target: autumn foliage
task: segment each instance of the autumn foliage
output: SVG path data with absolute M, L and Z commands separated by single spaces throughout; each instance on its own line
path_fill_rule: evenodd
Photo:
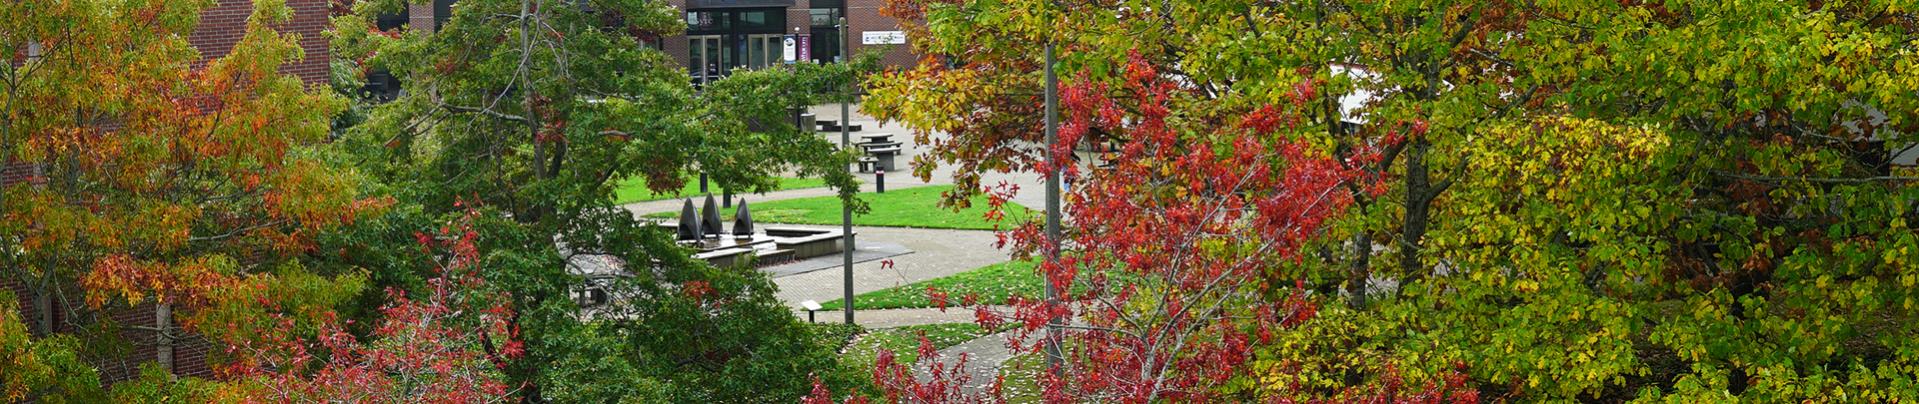
M 252 382 L 248 387 L 249 400 L 263 402 L 413 402 L 458 403 L 507 401 L 515 388 L 502 380 L 501 368 L 523 354 L 523 343 L 509 320 L 514 314 L 504 291 L 490 287 L 477 267 L 480 253 L 475 241 L 482 236 L 473 229 L 470 212 L 468 218 L 433 235 L 419 234 L 419 244 L 437 265 L 423 296 L 410 297 L 402 290 L 388 290 L 392 303 L 381 309 L 382 318 L 367 341 L 356 337 L 334 321 L 322 325 L 316 337 L 308 338 L 291 333 L 293 320 L 281 319 L 286 328 L 231 347 L 249 359 L 234 370 L 235 376 Z

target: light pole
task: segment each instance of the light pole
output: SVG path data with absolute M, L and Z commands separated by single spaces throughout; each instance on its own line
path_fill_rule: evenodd
M 853 325 L 855 321 L 854 315 L 855 305 L 853 289 L 853 252 L 855 248 L 854 235 L 851 222 L 852 212 L 850 201 L 842 200 L 843 232 L 842 238 L 843 260 L 843 303 L 845 322 Z M 850 148 L 850 130 L 851 119 L 849 103 L 853 92 L 853 81 L 849 78 L 841 99 L 840 127 L 842 136 L 841 143 L 842 149 Z M 850 76 L 850 58 L 844 56 L 851 50 L 846 17 L 842 15 L 838 21 L 842 45 L 841 54 L 842 67 L 847 67 Z M 847 168 L 850 174 L 854 169 L 850 166 Z
M 1045 174 L 1046 178 L 1045 191 L 1046 237 L 1050 245 L 1046 258 L 1057 265 L 1061 244 L 1061 212 L 1060 201 L 1061 187 L 1058 155 L 1052 152 L 1054 143 L 1057 142 L 1058 118 L 1057 114 L 1058 102 L 1055 51 L 1055 45 L 1049 40 L 1044 51 L 1044 143 L 1049 163 Z M 1049 319 L 1045 348 L 1049 369 L 1058 369 L 1063 361 L 1060 345 L 1060 331 L 1061 319 L 1054 317 Z M 1060 304 L 1060 293 L 1050 281 L 1043 281 L 1048 305 Z

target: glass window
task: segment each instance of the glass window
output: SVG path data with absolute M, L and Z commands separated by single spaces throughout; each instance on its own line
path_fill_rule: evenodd
M 764 11 L 748 11 L 739 13 L 740 22 L 741 28 L 759 28 L 767 26 L 767 13 Z
M 749 68 L 761 68 L 766 66 L 765 52 L 766 48 L 762 38 L 755 36 L 749 38 L 747 51 Z
M 836 9 L 809 9 L 810 27 L 821 28 L 833 28 L 836 24 Z

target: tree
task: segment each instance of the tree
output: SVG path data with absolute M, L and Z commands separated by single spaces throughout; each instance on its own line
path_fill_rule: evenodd
M 742 400 L 766 395 L 800 397 L 807 381 L 793 376 L 831 365 L 830 354 L 812 345 L 808 330 L 774 299 L 764 275 L 718 269 L 694 260 L 664 232 L 610 202 L 615 184 L 624 179 L 642 177 L 653 190 L 678 189 L 693 172 L 709 174 L 725 189 L 740 192 L 771 190 L 778 174 L 823 177 L 849 199 L 855 187 L 845 168 L 852 157 L 809 131 L 795 127 L 790 111 L 839 93 L 818 94 L 819 87 L 839 88 L 873 65 L 872 57 L 855 64 L 740 71 L 695 91 L 674 61 L 646 43 L 684 29 L 680 12 L 659 2 L 465 1 L 436 33 L 374 31 L 373 16 L 401 9 L 401 1 L 359 2 L 354 15 L 336 20 L 335 43 L 344 55 L 373 55 L 364 66 L 389 69 L 407 89 L 401 97 L 372 110 L 366 122 L 349 130 L 340 143 L 400 201 L 408 217 L 392 218 L 400 227 L 345 234 L 337 241 L 378 240 L 388 247 L 346 253 L 326 266 L 382 268 L 407 227 L 439 215 L 456 199 L 481 204 L 503 213 L 481 219 L 486 278 L 511 291 L 516 314 L 508 319 L 527 342 L 525 357 L 504 370 L 525 400 L 611 401 L 636 393 L 671 400 Z M 583 280 L 570 269 L 582 260 L 603 260 L 632 276 L 612 285 L 611 294 L 626 300 L 586 315 L 570 294 Z M 372 274 L 376 286 L 412 287 L 411 268 Z M 624 384 L 649 386 L 637 392 L 605 387 Z M 605 371 L 579 371 L 565 366 L 585 366 Z
M 1149 402 L 1157 400 L 1205 400 L 1214 396 L 1215 384 L 1246 371 L 1248 345 L 1312 317 L 1315 307 L 1298 290 L 1266 282 L 1263 274 L 1276 268 L 1275 263 L 1300 258 L 1299 246 L 1352 201 L 1340 188 L 1360 175 L 1293 138 L 1294 109 L 1306 105 L 1308 92 L 1301 92 L 1287 104 L 1262 106 L 1241 115 L 1200 110 L 1187 103 L 1207 101 L 1198 88 L 1182 86 L 1166 78 L 1143 56 L 1134 52 L 1122 72 L 1129 84 L 1113 90 L 1095 81 L 1073 82 L 1062 98 L 1069 118 L 1060 135 L 1064 146 L 1095 130 L 1126 140 L 1109 168 L 1087 174 L 1067 202 L 1076 227 L 1069 244 L 1073 248 L 1038 266 L 1055 290 L 1066 291 L 1059 301 L 1027 300 L 1016 302 L 1012 316 L 1028 334 L 1044 330 L 1059 317 L 1070 318 L 1061 337 L 1067 347 L 1065 364 L 1045 384 L 1048 400 Z M 1039 254 L 1062 244 L 1046 239 L 1035 224 L 1013 234 L 1019 250 Z M 1067 161 L 1068 148 L 1054 144 L 1050 161 Z M 981 324 L 993 329 L 994 317 Z
M 1035 94 L 1039 45 L 1052 42 L 1064 51 L 1059 68 L 1114 88 L 1130 79 L 1115 66 L 1115 48 L 1134 48 L 1163 74 L 1198 89 L 1218 111 L 1244 111 L 1303 90 L 1315 101 L 1299 116 L 1304 142 L 1329 147 L 1339 162 L 1377 149 L 1380 158 L 1344 168 L 1395 181 L 1382 193 L 1349 187 L 1354 208 L 1304 247 L 1311 255 L 1268 281 L 1304 280 L 1324 296 L 1341 295 L 1348 304 L 1288 335 L 1323 336 L 1260 347 L 1259 363 L 1276 375 L 1326 389 L 1384 379 L 1388 367 L 1343 365 L 1340 358 L 1389 360 L 1407 380 L 1425 384 L 1464 363 L 1473 383 L 1488 394 L 1519 399 L 1699 399 L 1729 395 L 1765 400 L 1835 397 L 1903 400 L 1913 378 L 1909 342 L 1883 337 L 1911 332 L 1885 319 L 1910 316 L 1911 241 L 1911 170 L 1889 163 L 1912 145 L 1912 74 L 1913 9 L 1895 2 L 1674 3 L 1670 2 L 1260 2 L 1224 1 L 1061 3 L 1035 1 L 897 2 L 889 9 L 908 22 L 914 49 L 946 59 L 879 78 L 868 110 L 924 131 L 950 131 L 952 139 L 918 164 L 953 163 L 972 170 L 1041 168 Z M 1073 147 L 1093 149 L 1116 139 L 1100 130 Z M 1272 382 L 1252 377 L 1229 389 Z
M 152 302 L 158 368 L 171 371 L 173 342 L 185 331 L 220 327 L 197 318 L 230 287 L 274 279 L 266 272 L 310 247 L 312 234 L 349 222 L 382 201 L 357 197 L 353 173 L 324 162 L 314 144 L 325 138 L 327 124 L 340 101 L 277 71 L 282 64 L 302 57 L 295 38 L 273 30 L 292 13 L 282 2 L 257 2 L 244 35 L 228 54 L 193 68 L 201 58 L 184 40 L 206 2 L 53 1 L 24 3 L 7 9 L 4 52 L 27 57 L 4 67 L 5 134 L 0 160 L 35 164 L 42 174 L 32 182 L 10 185 L 0 196 L 1 261 L 8 275 L 27 285 L 33 295 L 35 335 L 46 337 L 55 331 L 54 307 L 72 310 L 59 316 L 81 326 L 98 323 L 69 296 L 85 293 L 85 307 L 96 309 Z
M 467 219 L 434 235 L 418 234 L 418 242 L 436 269 L 425 296 L 416 301 L 401 290 L 389 290 L 393 303 L 382 309 L 382 318 L 373 333 L 377 340 L 361 341 L 334 322 L 323 324 L 312 341 L 292 333 L 294 320 L 278 318 L 283 326 L 265 336 L 240 343 L 235 349 L 248 351 L 250 360 L 239 369 L 241 395 L 263 402 L 330 402 L 355 401 L 406 402 L 506 402 L 515 388 L 504 381 L 499 372 L 520 355 L 522 343 L 508 321 L 513 314 L 506 292 L 489 286 L 478 269 L 480 254 L 476 240 L 481 237 L 470 221 L 480 211 L 470 210 Z
M 79 341 L 71 336 L 58 336 L 46 338 L 33 338 L 18 316 L 19 308 L 10 292 L 0 291 L 0 401 L 21 402 L 30 399 L 46 402 L 84 402 L 103 400 L 96 370 L 81 359 L 77 348 Z

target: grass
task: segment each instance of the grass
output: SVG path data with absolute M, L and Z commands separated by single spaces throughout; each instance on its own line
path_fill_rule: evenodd
M 1006 403 L 1035 403 L 1040 402 L 1041 389 L 1039 385 L 1039 375 L 1046 367 L 1043 355 L 1032 353 L 1016 354 L 1002 363 L 999 369 L 999 374 L 1002 378 L 1002 390 Z
M 1004 222 L 986 221 L 987 204 L 984 197 L 973 200 L 972 207 L 956 211 L 937 206 L 942 193 L 953 188 L 949 186 L 924 186 L 892 190 L 886 193 L 860 193 L 859 198 L 869 203 L 870 213 L 854 216 L 854 225 L 867 226 L 980 230 L 994 230 L 997 224 L 1011 225 L 1024 222 L 1030 217 L 1028 208 L 1008 201 L 1004 208 L 1006 215 Z M 751 203 L 752 214 L 756 222 L 769 223 L 831 225 L 841 224 L 842 207 L 840 200 L 834 196 L 825 196 Z M 677 212 L 659 212 L 646 216 L 657 218 L 674 218 Z
M 945 277 L 927 280 L 861 294 L 855 297 L 858 309 L 882 309 L 935 307 L 926 293 L 928 286 L 947 293 L 952 300 L 948 306 L 958 306 L 962 297 L 970 293 L 977 293 L 980 302 L 1001 303 L 1016 294 L 1035 298 L 1043 293 L 1042 280 L 1035 270 L 1034 261 L 1009 261 L 1002 263 L 989 265 Z M 824 310 L 837 310 L 844 304 L 840 299 L 823 303 Z
M 918 359 L 919 333 L 923 332 L 936 349 L 943 349 L 991 334 L 978 325 L 970 323 L 949 323 L 908 326 L 888 329 L 874 330 L 855 339 L 840 358 L 840 362 L 843 368 L 868 370 L 872 369 L 881 349 L 892 350 L 898 363 L 915 363 Z
M 661 194 L 657 194 L 646 188 L 645 178 L 635 177 L 619 182 L 615 191 L 614 202 L 620 204 L 682 198 L 703 195 L 699 191 L 699 183 L 697 178 L 689 179 L 679 191 Z M 812 178 L 779 178 L 779 189 L 787 190 L 825 187 L 823 179 Z M 722 193 L 716 184 L 710 184 L 709 190 L 716 195 Z

